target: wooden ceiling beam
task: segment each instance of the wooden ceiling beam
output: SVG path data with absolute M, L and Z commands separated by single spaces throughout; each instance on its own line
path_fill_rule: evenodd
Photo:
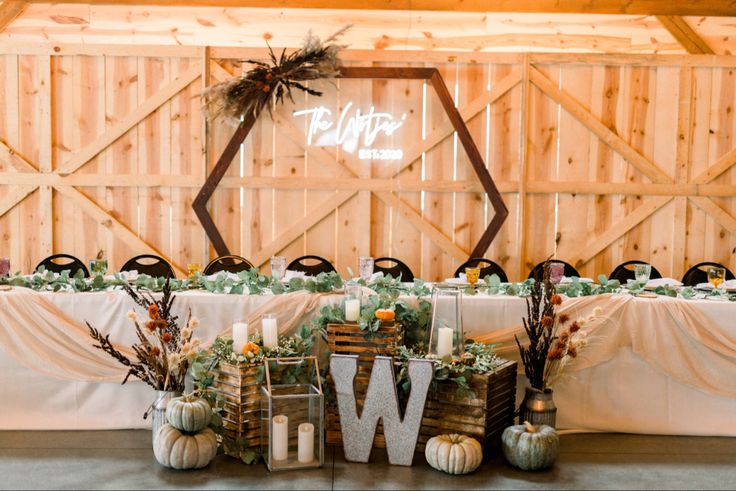
M 5 0 L 0 5 L 0 33 L 25 10 L 28 2 L 11 0 Z
M 266 8 L 316 8 L 337 9 L 388 10 L 483 12 L 558 13 L 601 14 L 656 15 L 681 16 L 736 16 L 736 0 L 696 0 L 684 1 L 662 0 L 562 0 L 424 0 L 362 0 L 338 5 L 332 0 L 62 0 L 57 3 L 128 5 L 247 7 Z M 49 3 L 49 0 L 29 0 L 33 3 Z
M 708 45 L 692 28 L 681 16 L 668 16 L 658 15 L 657 19 L 690 54 L 716 54 Z

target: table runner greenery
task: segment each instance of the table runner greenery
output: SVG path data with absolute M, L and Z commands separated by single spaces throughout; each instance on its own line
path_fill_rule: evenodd
M 282 294 L 294 291 L 304 291 L 326 293 L 338 291 L 342 288 L 344 281 L 336 272 L 323 273 L 311 278 L 293 278 L 285 283 L 274 281 L 255 268 L 235 274 L 221 273 L 211 279 L 200 274 L 190 279 L 171 279 L 171 287 L 174 292 L 198 290 L 221 294 Z M 0 277 L 0 284 L 27 288 L 37 291 L 62 291 L 81 292 L 102 291 L 110 289 L 122 289 L 123 284 L 130 284 L 136 288 L 159 292 L 163 289 L 165 278 L 141 274 L 129 282 L 122 273 L 116 273 L 109 277 L 98 275 L 86 279 L 81 271 L 72 277 L 67 270 L 58 275 L 41 268 L 32 275 L 15 274 L 11 276 Z M 557 291 L 570 297 L 577 297 L 610 293 L 640 294 L 644 289 L 644 283 L 630 281 L 623 286 L 618 280 L 610 280 L 604 275 L 600 275 L 597 283 L 583 282 L 577 277 L 572 277 L 570 283 L 557 285 Z M 465 287 L 465 294 L 472 295 L 480 293 L 528 298 L 534 279 L 513 283 L 502 283 L 495 273 L 479 281 L 476 288 Z M 359 281 L 363 285 L 381 294 L 402 295 L 421 297 L 430 294 L 429 286 L 419 278 L 409 285 L 388 275 L 371 282 Z M 664 285 L 652 290 L 655 294 L 686 299 L 699 298 L 713 298 L 736 301 L 736 293 L 720 289 L 700 290 L 693 287 L 672 287 Z M 361 326 L 366 327 L 366 318 L 361 314 Z

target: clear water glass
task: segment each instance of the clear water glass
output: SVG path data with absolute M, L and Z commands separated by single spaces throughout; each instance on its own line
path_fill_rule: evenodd
M 271 274 L 272 278 L 278 281 L 282 280 L 285 276 L 286 268 L 286 258 L 282 256 L 273 256 L 270 260 Z
M 359 273 L 361 278 L 365 281 L 369 281 L 374 271 L 374 257 L 359 257 Z
M 651 272 L 651 265 L 647 264 L 635 264 L 634 269 L 635 277 L 636 281 L 642 284 L 646 284 L 649 280 Z

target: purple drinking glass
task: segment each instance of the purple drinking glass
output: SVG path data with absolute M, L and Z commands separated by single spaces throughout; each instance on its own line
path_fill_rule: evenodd
M 550 263 L 550 279 L 551 283 L 555 284 L 559 284 L 564 274 L 564 264 L 558 263 Z
M 10 259 L 8 258 L 0 258 L 0 276 L 8 276 L 10 273 Z

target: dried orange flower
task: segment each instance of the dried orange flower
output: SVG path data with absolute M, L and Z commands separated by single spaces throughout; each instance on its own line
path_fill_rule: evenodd
M 165 332 L 167 333 L 163 333 L 162 338 L 162 339 L 165 343 L 169 343 L 171 341 L 173 337 L 171 333 Z
M 252 342 L 248 342 L 243 348 L 243 354 L 246 355 L 249 353 L 257 354 L 260 350 L 259 346 L 256 344 Z
M 569 329 L 570 333 L 574 333 L 580 330 L 580 324 L 576 321 L 574 322 L 573 322 Z
M 152 355 L 154 356 L 158 356 L 160 353 L 160 349 L 157 347 L 152 347 L 151 352 Z
M 562 302 L 562 297 L 558 294 L 556 294 L 551 297 L 550 302 L 554 305 L 560 305 Z
M 571 346 L 568 350 L 566 354 L 573 358 L 574 358 L 577 356 L 577 352 L 575 347 Z
M 148 314 L 150 318 L 154 320 L 158 320 L 160 317 L 160 312 L 157 304 L 151 304 L 148 309 Z
M 565 343 L 569 338 L 569 333 L 566 331 L 559 336 L 559 338 L 560 342 Z
M 544 316 L 541 321 L 542 326 L 549 329 L 553 326 L 554 320 L 551 316 Z
M 151 332 L 154 332 L 156 328 L 156 323 L 153 321 L 148 321 L 145 323 L 145 327 Z
M 559 348 L 555 348 L 551 350 L 550 350 L 547 357 L 550 361 L 562 358 L 562 350 Z
M 559 320 L 561 324 L 563 324 L 567 322 L 570 319 L 569 315 L 565 314 L 560 314 L 558 317 Z

